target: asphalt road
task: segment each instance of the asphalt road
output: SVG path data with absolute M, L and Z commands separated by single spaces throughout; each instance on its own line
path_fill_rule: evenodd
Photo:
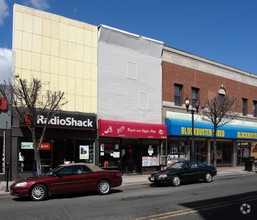
M 56 196 L 41 202 L 33 202 L 28 199 L 24 199 L 7 196 L 0 196 L 0 219 L 17 219 L 21 220 L 40 219 L 45 219 L 49 220 L 54 219 L 90 219 L 103 220 L 128 219 L 189 219 L 213 219 L 217 220 L 228 219 L 257 219 L 257 175 L 249 175 L 250 176 L 225 177 L 227 178 L 214 179 L 214 182 L 208 184 L 203 182 L 186 184 L 178 187 L 167 186 L 163 187 L 156 186 L 152 184 L 133 187 L 120 187 L 113 189 L 112 194 L 105 196 L 100 196 L 95 193 L 89 193 L 81 195 Z

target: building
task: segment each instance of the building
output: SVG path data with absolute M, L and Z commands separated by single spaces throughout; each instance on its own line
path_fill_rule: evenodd
M 95 26 L 53 14 L 14 4 L 13 15 L 13 52 L 15 56 L 15 77 L 29 80 L 33 77 L 39 79 L 46 84 L 43 91 L 52 90 L 58 90 L 65 93 L 65 98 L 68 102 L 61 111 L 56 114 L 47 130 L 41 152 L 42 164 L 45 172 L 61 163 L 84 161 L 94 163 L 106 169 L 118 169 L 125 173 L 144 173 L 159 169 L 175 160 L 189 158 L 192 138 L 191 115 L 186 112 L 184 101 L 187 96 L 194 100 L 199 99 L 202 106 L 210 98 L 216 95 L 232 95 L 238 97 L 242 110 L 236 120 L 220 129 L 218 139 L 218 164 L 234 166 L 257 151 L 256 145 L 257 111 L 257 76 L 238 69 L 166 46 L 162 42 L 103 25 Z M 11 164 L 11 178 L 16 179 L 32 175 L 33 149 L 31 141 L 31 136 L 26 126 L 14 120 L 12 126 L 10 151 L 5 151 L 4 161 L 9 157 Z M 211 148 L 213 137 L 211 125 L 201 120 L 201 116 L 197 115 L 195 119 L 195 158 L 204 160 L 208 163 L 212 163 L 212 152 Z M 1 128 L 2 143 L 7 132 L 4 123 Z M 38 119 L 39 128 L 44 122 L 44 113 Z M 0 152 L 5 150 L 0 147 Z
M 167 144 L 167 149 L 168 161 L 179 159 L 189 158 L 192 136 L 192 121 L 190 112 L 187 113 L 184 101 L 188 96 L 191 100 L 191 109 L 197 99 L 201 102 L 200 106 L 204 106 L 207 100 L 217 95 L 221 96 L 226 95 L 237 97 L 239 102 L 238 117 L 230 123 L 221 127 L 217 133 L 218 142 L 217 151 L 218 165 L 230 165 L 234 166 L 241 163 L 252 154 L 256 151 L 257 129 L 257 76 L 253 74 L 198 56 L 166 46 L 164 46 L 162 59 L 163 83 L 163 121 L 167 126 L 167 133 L 168 137 Z M 194 120 L 195 130 L 195 158 L 204 160 L 208 163 L 212 163 L 213 155 L 212 149 L 213 135 L 213 125 L 203 120 L 201 114 L 195 114 Z
M 99 163 L 101 167 L 120 169 L 123 173 L 132 172 L 141 173 L 159 169 L 161 164 L 160 158 L 162 154 L 163 142 L 166 138 L 166 126 L 162 124 L 162 120 L 161 116 L 162 112 L 162 81 L 161 58 L 163 43 L 158 41 L 103 25 L 99 26 L 98 56 L 98 86 L 97 111 L 98 122 L 100 153 Z
M 11 161 L 10 155 L 10 151 L 11 147 L 10 148 L 11 142 L 10 143 L 11 137 L 11 116 L 9 111 L 8 113 L 8 107 L 7 102 L 5 98 L 1 96 L 1 93 L 0 96 L 0 181 L 3 180 L 5 180 L 6 169 L 6 165 L 8 165 Z
M 21 79 L 31 80 L 32 77 L 39 79 L 47 85 L 42 90 L 50 90 L 61 91 L 65 93 L 65 98 L 68 102 L 63 108 L 61 112 L 58 112 L 47 130 L 44 141 L 44 146 L 41 152 L 42 165 L 45 172 L 50 169 L 63 162 L 80 161 L 95 162 L 95 141 L 97 137 L 96 115 L 97 109 L 97 27 L 57 15 L 14 4 L 13 11 L 13 51 L 15 54 L 15 76 Z M 31 141 L 31 135 L 27 128 L 21 124 L 14 122 L 12 129 L 12 161 L 11 174 L 13 179 L 31 176 L 33 160 L 33 149 Z M 43 119 L 44 115 L 41 115 L 37 124 L 43 123 Z

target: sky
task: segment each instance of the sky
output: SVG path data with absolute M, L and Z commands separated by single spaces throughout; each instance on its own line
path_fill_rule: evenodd
M 164 42 L 165 45 L 212 60 L 252 73 L 257 74 L 257 0 L 125 0 L 16 0 L 0 0 L 0 82 L 9 77 L 12 69 L 12 10 L 14 3 L 45 11 L 98 26 L 102 24 Z

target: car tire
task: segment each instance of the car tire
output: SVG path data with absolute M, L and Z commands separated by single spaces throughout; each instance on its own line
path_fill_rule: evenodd
M 30 192 L 30 198 L 34 201 L 40 201 L 44 200 L 47 196 L 47 191 L 48 191 L 46 186 L 42 184 L 37 184 L 33 186 Z
M 111 185 L 109 181 L 107 180 L 102 180 L 98 183 L 97 188 L 97 190 L 100 195 L 106 195 L 110 193 L 111 189 Z
M 204 177 L 205 182 L 209 183 L 212 182 L 212 176 L 208 171 L 205 175 L 205 179 Z
M 172 185 L 175 186 L 179 186 L 181 182 L 180 177 L 176 175 L 172 177 Z

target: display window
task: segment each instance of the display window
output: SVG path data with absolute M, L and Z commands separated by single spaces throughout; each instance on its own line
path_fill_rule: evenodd
M 42 170 L 43 174 L 47 172 L 61 164 L 68 163 L 85 162 L 90 163 L 94 163 L 95 150 L 94 152 L 95 146 L 94 141 L 86 140 L 49 140 L 45 139 L 41 146 L 40 155 Z M 19 162 L 19 172 L 32 172 L 33 170 L 34 154 L 33 143 L 28 139 L 23 138 L 21 141 L 18 158 Z
M 100 146 L 100 167 L 106 168 L 110 168 L 119 169 L 120 165 L 120 145 L 117 143 L 113 144 L 109 143 L 101 143 Z
M 179 160 L 184 160 L 189 159 L 189 148 L 187 144 L 187 139 L 175 138 L 173 139 L 169 139 L 168 142 L 168 147 L 167 162 L 167 166 L 171 165 L 173 163 L 178 161 Z
M 142 166 L 144 167 L 159 166 L 160 164 L 160 159 L 159 161 L 160 156 L 159 145 L 159 141 L 157 140 L 143 140 L 142 143 Z

